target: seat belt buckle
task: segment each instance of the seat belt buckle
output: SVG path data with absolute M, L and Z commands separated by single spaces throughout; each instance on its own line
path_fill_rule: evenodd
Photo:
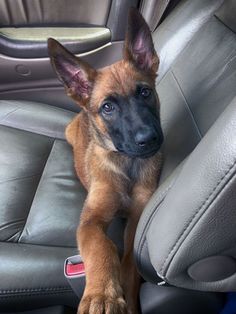
M 68 281 L 72 289 L 78 297 L 80 300 L 81 298 L 84 290 L 85 284 L 85 273 L 84 264 L 80 255 L 76 255 L 74 256 L 69 257 L 65 260 L 64 267 L 64 274 Z

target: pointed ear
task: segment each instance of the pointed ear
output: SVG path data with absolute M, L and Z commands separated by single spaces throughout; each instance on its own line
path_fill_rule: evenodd
M 50 37 L 48 40 L 48 51 L 51 61 L 51 63 L 60 81 L 64 84 L 67 94 L 75 100 L 81 106 L 86 106 L 92 91 L 93 85 L 96 75 L 96 70 L 91 67 L 85 62 L 75 56 L 64 47 L 60 43 Z
M 148 72 L 153 75 L 156 75 L 159 63 L 159 59 L 154 48 L 154 46 L 150 30 L 146 22 L 140 13 L 135 8 L 131 8 L 129 12 L 128 25 L 126 33 L 125 43 L 124 48 L 124 59 L 132 62 L 140 70 Z

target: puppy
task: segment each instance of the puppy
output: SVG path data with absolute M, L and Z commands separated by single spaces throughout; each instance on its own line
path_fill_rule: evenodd
M 65 87 L 66 93 L 80 106 L 81 111 L 66 128 L 66 138 L 73 148 L 75 169 L 78 176 L 88 193 L 81 216 L 80 223 L 77 234 L 78 246 L 84 262 L 86 275 L 86 285 L 82 299 L 77 313 L 84 314 L 138 313 L 138 295 L 140 279 L 135 266 L 133 254 L 133 244 L 137 223 L 144 207 L 157 187 L 161 164 L 161 155 L 159 150 L 163 141 L 163 137 L 159 115 L 159 101 L 155 89 L 155 81 L 159 60 L 155 51 L 150 31 L 142 16 L 134 9 L 130 10 L 122 60 L 99 70 L 95 70 L 84 61 L 74 56 L 55 40 L 49 39 L 48 43 L 52 66 Z M 126 216 L 127 221 L 124 237 L 124 251 L 122 259 L 119 259 L 116 246 L 106 235 L 106 231 L 111 221 L 118 212 Z

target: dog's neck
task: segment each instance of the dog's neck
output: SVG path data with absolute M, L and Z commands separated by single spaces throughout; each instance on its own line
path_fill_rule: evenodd
M 149 176 L 147 170 L 151 168 L 150 165 L 155 165 L 160 159 L 161 153 L 159 152 L 155 155 L 149 158 L 145 159 L 130 157 L 124 154 L 117 151 L 109 150 L 97 144 L 93 143 L 94 147 L 94 154 L 99 157 L 100 163 L 100 167 L 112 172 L 128 182 L 135 183 L 141 179 L 145 179 L 145 176 Z

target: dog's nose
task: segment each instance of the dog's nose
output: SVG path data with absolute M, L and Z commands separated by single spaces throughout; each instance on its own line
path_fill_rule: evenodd
M 158 137 L 157 133 L 154 129 L 148 128 L 145 128 L 138 130 L 135 136 L 135 143 L 140 146 L 145 146 L 154 142 L 157 141 Z

